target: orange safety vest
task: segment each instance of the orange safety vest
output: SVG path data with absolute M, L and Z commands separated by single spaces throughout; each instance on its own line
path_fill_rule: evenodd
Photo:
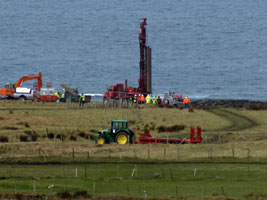
M 144 102 L 145 101 L 145 97 L 143 96 L 141 96 L 141 102 Z
M 190 99 L 186 98 L 185 98 L 183 102 L 183 104 L 189 104 L 190 103 Z

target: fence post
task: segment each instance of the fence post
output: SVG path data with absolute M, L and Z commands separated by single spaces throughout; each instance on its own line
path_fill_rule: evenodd
M 73 147 L 72 150 L 72 158 L 75 158 L 75 151 Z
M 150 159 L 150 149 L 148 147 L 148 159 Z
M 164 148 L 164 161 L 166 158 L 166 148 Z
M 87 166 L 85 166 L 84 169 L 84 175 L 86 179 L 87 177 Z
M 36 191 L 36 180 L 34 180 L 33 183 L 33 193 L 37 192 Z
M 232 157 L 235 158 L 235 151 L 233 147 L 232 150 Z
M 250 149 L 248 147 L 247 152 L 248 150 L 247 154 L 247 158 L 250 158 Z

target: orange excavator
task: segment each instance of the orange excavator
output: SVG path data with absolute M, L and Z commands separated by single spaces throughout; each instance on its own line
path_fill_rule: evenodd
M 38 75 L 32 74 L 25 76 L 21 77 L 16 83 L 16 84 L 11 83 L 7 83 L 5 84 L 5 88 L 0 89 L 0 95 L 2 95 L 4 97 L 13 97 L 14 94 L 16 90 L 16 88 L 21 87 L 23 82 L 29 81 L 32 80 L 37 80 L 38 83 L 37 84 L 36 90 L 40 91 L 40 90 L 42 86 L 42 74 L 40 71 Z

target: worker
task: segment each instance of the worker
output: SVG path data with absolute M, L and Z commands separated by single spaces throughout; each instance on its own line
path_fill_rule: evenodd
M 151 103 L 151 99 L 150 95 L 147 95 L 146 98 L 146 104 L 150 104 Z
M 137 103 L 137 95 L 135 94 L 133 99 L 133 103 Z
M 144 104 L 146 100 L 147 99 L 143 96 L 145 95 L 141 95 L 141 104 Z
M 185 107 L 185 108 L 189 108 L 189 105 L 191 101 L 190 100 L 188 97 L 185 97 L 184 101 L 183 99 L 183 103 Z
M 162 101 L 159 94 L 157 97 L 157 104 L 161 104 Z
M 80 95 L 79 102 L 79 107 L 83 107 L 85 102 L 85 95 L 83 93 Z
M 57 98 L 57 102 L 59 102 L 61 98 L 61 93 L 60 92 L 56 92 L 55 95 Z
M 157 104 L 157 98 L 155 96 L 153 99 L 153 104 Z

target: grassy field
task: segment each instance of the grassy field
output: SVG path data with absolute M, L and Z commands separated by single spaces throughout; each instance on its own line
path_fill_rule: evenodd
M 103 108 L 98 105 L 87 104 L 83 109 L 79 109 L 77 104 L 47 103 L 8 101 L 0 101 L 0 162 L 39 162 L 45 164 L 38 166 L 30 165 L 26 167 L 22 165 L 0 165 L 0 191 L 32 193 L 34 179 L 37 183 L 37 192 L 43 194 L 55 193 L 66 190 L 72 193 L 83 190 L 87 191 L 91 194 L 113 196 L 121 195 L 138 197 L 146 191 L 149 197 L 176 198 L 176 186 L 179 195 L 189 198 L 224 195 L 241 198 L 251 193 L 256 194 L 266 194 L 265 190 L 267 172 L 266 171 L 267 154 L 267 111 L 255 111 L 243 109 L 214 109 L 210 110 L 194 109 L 192 113 L 184 109 L 159 108 L 152 106 L 144 106 L 128 108 Z M 169 144 L 129 145 L 120 146 L 113 144 L 98 146 L 87 136 L 95 134 L 95 130 L 111 127 L 109 122 L 114 119 L 127 119 L 130 123 L 130 128 L 134 130 L 136 134 L 144 132 L 144 127 L 148 128 L 151 134 L 156 137 L 189 137 L 190 126 L 201 126 L 203 130 L 203 143 L 195 145 L 173 145 Z M 186 126 L 184 130 L 173 132 L 159 132 L 157 127 L 162 126 L 169 127 L 174 125 Z M 203 162 L 203 164 L 182 164 L 176 165 L 170 164 L 143 165 L 139 162 L 171 162 Z M 75 165 L 46 165 L 50 162 L 61 162 L 65 163 L 70 161 L 82 163 Z M 138 175 L 131 177 L 135 164 L 120 164 L 128 161 L 137 163 Z M 95 164 L 100 161 L 107 162 L 118 162 L 118 164 Z M 21 136 L 27 136 L 27 142 L 21 142 Z M 53 190 L 47 189 L 50 184 L 56 185 Z M 94 164 L 87 165 L 85 175 L 85 162 L 93 162 Z M 208 162 L 217 162 L 225 164 L 204 164 Z M 55 137 L 47 137 L 52 133 Z M 75 177 L 77 167 L 78 177 Z M 32 135 L 38 136 L 33 140 Z M 4 136 L 8 141 L 2 140 Z M 248 164 L 236 164 L 240 162 Z M 259 163 L 253 165 L 247 163 Z M 92 190 L 95 183 L 95 191 Z
M 266 194 L 267 172 L 266 166 L 260 165 L 230 165 L 226 164 L 222 165 L 209 164 L 191 165 L 114 165 L 108 164 L 106 165 L 73 165 L 61 166 L 57 165 L 37 166 L 2 166 L 0 168 L 0 191 L 10 192 L 45 193 L 57 193 L 67 191 L 70 193 L 74 193 L 78 191 L 86 191 L 91 194 L 111 196 L 120 195 L 140 197 L 146 193 L 148 197 L 156 197 L 160 196 L 173 198 L 177 196 L 192 197 L 196 196 L 200 197 L 207 196 L 219 196 L 244 197 L 250 194 Z M 54 185 L 53 189 L 49 189 L 50 185 Z M 137 173 L 132 173 L 136 169 Z

